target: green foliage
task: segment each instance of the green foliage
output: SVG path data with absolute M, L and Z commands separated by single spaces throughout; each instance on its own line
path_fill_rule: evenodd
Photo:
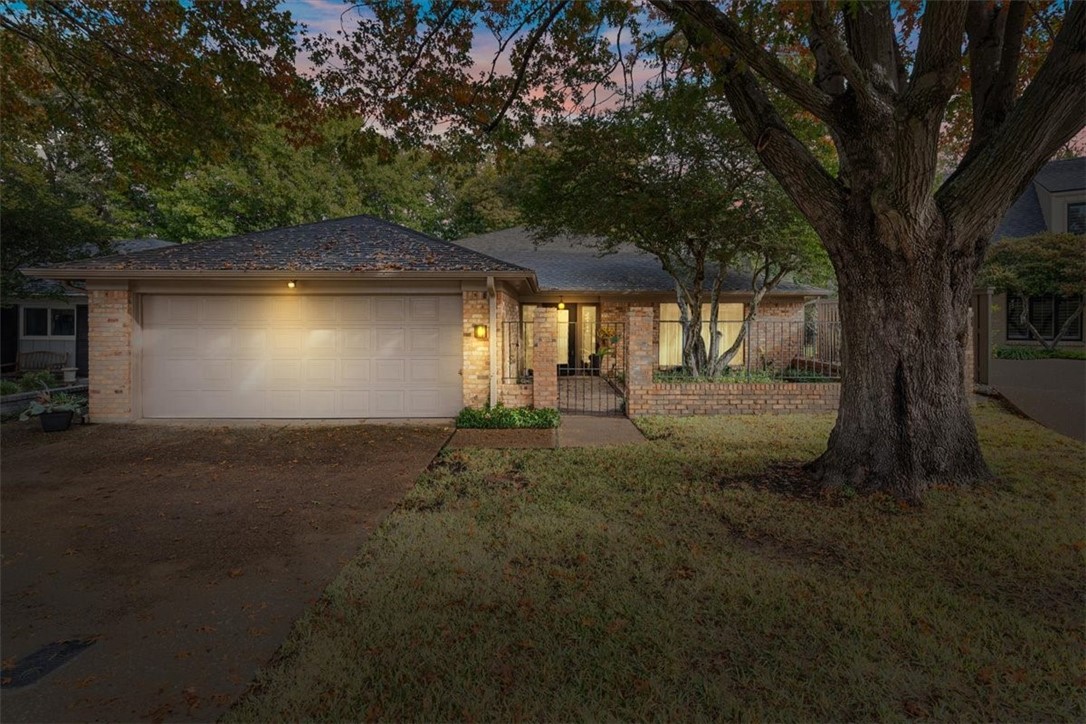
M 67 412 L 80 413 L 87 403 L 87 398 L 62 392 L 52 393 L 44 390 L 19 417 L 19 421 L 25 421 L 32 417 L 55 412 Z
M 20 390 L 25 392 L 38 390 L 43 388 L 47 390 L 56 384 L 56 379 L 50 371 L 46 370 L 37 370 L 39 371 L 28 372 L 22 375 L 19 379 L 17 384 Z
M 558 427 L 560 419 L 559 411 L 552 408 L 534 408 L 528 407 L 510 408 L 500 404 L 493 406 L 485 406 L 481 408 L 465 407 L 459 414 L 456 421 L 457 428 L 530 428 L 541 429 Z
M 1083 295 L 1086 291 L 1086 235 L 1044 233 L 1028 237 L 1000 239 L 989 248 L 980 277 L 980 283 L 1008 293 L 1035 296 L 1054 294 L 1071 297 Z
M 0 396 L 5 395 L 17 394 L 22 391 L 19 385 L 11 380 L 5 379 L 0 381 Z
M 1021 345 L 1004 345 L 995 348 L 994 355 L 997 359 L 1020 360 L 1057 359 L 1067 359 L 1086 360 L 1086 348 L 1070 348 L 1048 349 L 1041 347 L 1033 347 Z

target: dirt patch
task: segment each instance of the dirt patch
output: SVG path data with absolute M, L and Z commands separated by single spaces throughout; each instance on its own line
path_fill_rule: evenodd
M 557 448 L 557 429 L 458 429 L 450 440 L 448 447 L 452 449 L 465 448 L 486 448 L 509 449 L 540 448 Z
M 53 640 L 78 635 L 102 636 L 102 644 L 45 681 L 4 697 L 5 715 L 22 720 L 173 718 L 213 719 L 272 653 L 294 618 L 315 598 L 378 523 L 394 507 L 452 432 L 440 426 L 253 426 L 86 425 L 47 435 L 32 423 L 0 426 L 2 530 L 2 659 L 18 658 Z

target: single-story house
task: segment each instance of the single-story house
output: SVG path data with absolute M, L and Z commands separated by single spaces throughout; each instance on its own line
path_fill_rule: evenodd
M 1071 159 L 1052 161 L 1045 165 L 1000 221 L 992 241 L 1030 236 L 1044 232 L 1086 234 L 1086 156 Z M 974 327 L 975 381 L 987 385 L 990 354 L 994 347 L 1008 345 L 1039 345 L 1019 321 L 1022 309 L 1020 300 L 995 290 L 976 289 L 974 304 L 975 323 Z M 1051 339 L 1077 307 L 1081 299 L 1046 296 L 1030 298 L 1028 314 L 1031 322 L 1047 339 Z M 1060 343 L 1064 346 L 1084 346 L 1083 321 L 1079 317 Z
M 57 264 L 26 272 L 31 276 L 85 284 L 88 306 L 90 414 L 95 421 L 124 421 L 142 418 L 354 418 L 453 417 L 465 404 L 559 405 L 562 377 L 596 378 L 588 392 L 611 389 L 636 381 L 651 386 L 653 370 L 679 363 L 674 286 L 655 259 L 628 248 L 603 256 L 571 239 L 537 247 L 521 228 L 450 243 L 365 215 L 188 244 Z M 804 303 L 828 292 L 786 281 L 762 302 L 760 317 L 787 331 L 773 335 L 751 333 L 742 356 L 784 365 L 803 348 Z M 726 281 L 720 332 L 727 342 L 750 297 L 748 280 L 733 274 Z M 654 409 L 650 404 L 628 410 L 622 400 L 616 409 L 634 414 Z
M 87 294 L 81 282 L 62 283 L 45 279 L 31 279 L 26 285 L 21 297 L 4 301 L 0 308 L 0 368 L 6 371 L 18 369 L 20 354 L 35 352 L 47 352 L 60 361 L 60 366 L 76 368 L 78 377 L 88 376 L 88 317 Z M 143 250 L 175 245 L 173 242 L 152 238 L 118 240 L 111 244 L 111 252 L 125 254 Z M 85 249 L 87 255 L 96 253 L 97 247 Z

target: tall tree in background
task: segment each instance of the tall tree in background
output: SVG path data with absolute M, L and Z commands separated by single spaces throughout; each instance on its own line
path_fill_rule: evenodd
M 698 377 L 722 375 L 741 346 L 763 298 L 791 273 L 809 271 L 826 259 L 811 229 L 786 199 L 744 138 L 723 102 L 711 98 L 704 87 L 681 83 L 645 90 L 627 107 L 548 128 L 547 141 L 530 150 L 521 169 L 520 199 L 526 222 L 542 240 L 566 234 L 590 236 L 604 254 L 627 243 L 654 256 L 674 281 L 683 335 L 682 358 L 685 372 Z M 747 273 L 751 295 L 739 333 L 727 349 L 720 348 L 719 299 L 728 272 Z M 713 332 L 706 347 L 702 332 L 705 321 Z M 703 319 L 703 303 L 709 306 L 709 320 Z
M 635 85 L 635 52 L 656 51 L 657 69 L 665 73 L 706 72 L 727 101 L 744 136 L 818 234 L 836 270 L 842 315 L 844 375 L 840 411 L 826 451 L 809 469 L 826 485 L 845 484 L 916 498 L 932 483 L 971 483 L 989 478 L 963 388 L 969 295 L 995 224 L 1044 163 L 1083 127 L 1086 107 L 1086 2 L 1047 3 L 1041 15 L 1025 0 L 978 2 L 796 2 L 785 4 L 675 0 L 465 4 L 435 1 L 361 4 L 358 28 L 339 42 L 325 42 L 315 57 L 328 68 L 321 81 L 334 97 L 409 133 L 451 126 L 450 135 L 487 131 L 518 136 L 542 114 L 565 115 L 607 91 L 623 93 Z M 939 152 L 948 106 L 967 95 L 969 123 L 956 124 L 969 137 L 954 171 L 941 181 Z M 828 169 L 794 131 L 781 97 L 821 123 L 836 149 L 836 168 Z M 469 53 L 483 36 L 495 59 L 478 69 Z
M 316 107 L 311 90 L 294 72 L 296 24 L 270 0 L 227 2 L 133 2 L 129 0 L 27 1 L 0 3 L 0 111 L 5 122 L 0 140 L 0 204 L 3 208 L 2 291 L 7 298 L 18 294 L 23 280 L 15 268 L 28 262 L 43 263 L 81 254 L 119 229 L 142 226 L 132 218 L 148 185 L 174 179 L 197 154 L 225 159 L 246 143 L 263 122 L 295 116 L 282 111 L 291 106 L 303 117 Z

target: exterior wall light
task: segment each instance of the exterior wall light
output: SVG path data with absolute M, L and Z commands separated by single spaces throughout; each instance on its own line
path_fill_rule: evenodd
M 296 286 L 296 281 L 294 280 L 289 280 L 287 283 L 287 287 L 290 289 L 294 289 Z
M 560 310 L 565 310 L 566 308 L 564 301 L 560 301 L 557 305 L 557 309 Z
M 484 340 L 488 339 L 488 329 L 487 325 L 482 324 L 474 325 L 474 337 L 480 340 Z

